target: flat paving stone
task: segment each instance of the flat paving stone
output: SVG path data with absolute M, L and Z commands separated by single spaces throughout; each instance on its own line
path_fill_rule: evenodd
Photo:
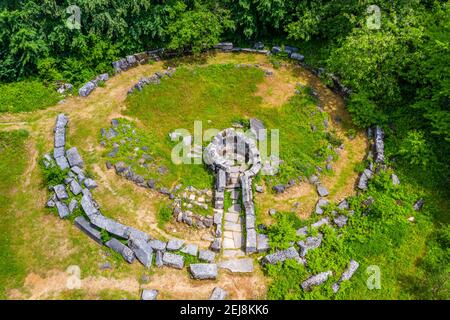
M 218 263 L 218 267 L 222 269 L 226 269 L 234 273 L 249 273 L 254 271 L 254 263 L 252 258 L 245 258 L 241 259 L 234 259 L 223 261 Z
M 225 238 L 223 240 L 222 247 L 225 249 L 236 249 L 235 244 L 233 239 Z
M 225 221 L 231 222 L 234 223 L 238 223 L 239 219 L 239 214 L 230 212 L 227 212 L 225 215 Z
M 241 248 L 243 245 L 243 241 L 242 232 L 233 232 L 233 238 L 236 248 Z
M 239 249 L 224 249 L 223 252 L 223 258 L 230 258 L 241 257 L 245 256 L 245 252 Z
M 223 235 L 225 239 L 226 238 L 233 239 L 233 232 L 231 231 L 224 231 Z
M 242 226 L 241 225 L 237 223 L 233 223 L 231 222 L 225 221 L 224 226 L 224 230 L 227 231 L 236 231 L 238 232 L 242 230 Z

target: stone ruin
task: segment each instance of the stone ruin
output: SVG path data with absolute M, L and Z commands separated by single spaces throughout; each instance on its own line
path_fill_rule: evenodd
M 252 191 L 252 178 L 257 175 L 261 168 L 261 158 L 254 139 L 246 135 L 231 128 L 228 128 L 218 133 L 204 150 L 204 159 L 213 171 L 216 177 L 214 201 L 214 223 L 216 227 L 216 237 L 212 248 L 218 251 L 223 247 L 223 249 L 240 249 L 243 243 L 247 254 L 255 253 L 258 249 L 257 240 L 257 235 L 255 227 L 255 212 Z M 226 189 L 231 192 L 232 204 L 231 211 L 227 212 L 224 220 L 224 202 Z M 241 209 L 239 202 L 239 189 L 241 192 L 241 202 L 244 207 L 245 218 L 243 219 L 239 216 Z M 232 240 L 222 235 L 222 226 L 227 234 L 232 233 Z M 245 226 L 245 231 L 246 239 L 243 239 L 243 223 Z

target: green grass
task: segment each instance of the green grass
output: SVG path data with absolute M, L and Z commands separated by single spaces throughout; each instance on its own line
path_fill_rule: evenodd
M 168 223 L 172 218 L 172 211 L 170 207 L 166 204 L 164 203 L 162 204 L 161 204 L 158 210 L 157 216 L 158 226 L 159 228 L 163 229 L 166 223 Z
M 194 121 L 202 121 L 203 132 L 209 129 L 222 130 L 231 126 L 237 119 L 246 122 L 253 116 L 263 121 L 267 129 L 278 129 L 280 134 L 280 158 L 284 161 L 277 176 L 263 176 L 269 186 L 279 183 L 285 183 L 290 179 L 303 175 L 311 175 L 315 170 L 315 166 L 323 163 L 329 151 L 327 147 L 331 140 L 330 136 L 325 134 L 323 122 L 326 116 L 318 111 L 317 102 L 306 92 L 295 96 L 287 103 L 280 108 L 261 108 L 262 98 L 256 95 L 257 87 L 264 79 L 263 70 L 252 67 L 237 67 L 231 64 L 220 64 L 207 66 L 180 66 L 172 78 L 164 78 L 160 85 L 152 85 L 145 87 L 143 91 L 130 95 L 127 100 L 127 109 L 125 114 L 140 119 L 140 124 L 136 131 L 136 136 L 151 147 L 151 156 L 155 158 L 156 166 L 163 165 L 168 168 L 168 173 L 163 176 L 153 174 L 161 185 L 170 186 L 176 181 L 185 185 L 193 185 L 199 188 L 212 187 L 213 176 L 203 164 L 174 164 L 171 159 L 172 148 L 179 143 L 170 141 L 169 133 L 180 128 L 186 129 L 193 135 Z M 135 146 L 132 142 L 130 147 L 124 147 L 123 152 L 113 161 L 131 156 L 138 160 L 139 155 L 132 154 Z M 271 151 L 271 139 L 270 134 L 267 141 L 268 157 Z M 111 148 L 112 139 L 108 144 L 107 151 Z M 208 141 L 203 141 L 202 146 L 207 145 Z M 312 125 L 316 127 L 316 131 L 311 130 Z M 123 135 L 113 141 L 123 139 Z M 135 170 L 140 170 L 137 164 Z
M 25 268 L 23 262 L 16 257 L 13 243 L 11 240 L 15 227 L 15 220 L 16 208 L 12 202 L 12 198 L 15 187 L 23 174 L 27 163 L 27 158 L 22 156 L 25 152 L 25 144 L 28 136 L 28 132 L 23 130 L 8 132 L 0 132 L 0 228 L 0 299 L 5 299 L 6 295 L 5 291 L 7 287 L 19 283 L 25 275 Z
M 0 113 L 5 112 L 10 112 L 14 113 L 23 112 L 29 112 L 45 108 L 56 104 L 61 98 L 54 88 L 48 87 L 36 80 L 26 80 L 24 81 L 6 84 L 0 84 Z

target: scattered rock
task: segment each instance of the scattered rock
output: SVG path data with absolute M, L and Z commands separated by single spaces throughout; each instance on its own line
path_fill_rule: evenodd
M 172 239 L 168 241 L 166 248 L 169 251 L 176 251 L 180 249 L 184 244 L 184 240 L 178 239 Z
M 332 285 L 332 289 L 334 293 L 337 293 L 339 291 L 341 282 L 350 280 L 358 268 L 359 267 L 359 263 L 354 260 L 351 260 L 348 266 L 348 267 L 343 273 L 338 281 Z
M 400 185 L 400 181 L 397 175 L 395 174 L 391 174 L 391 178 L 393 185 Z
M 325 282 L 332 274 L 332 272 L 330 271 L 326 271 L 313 276 L 312 276 L 306 280 L 301 283 L 301 288 L 302 286 L 303 290 L 308 291 L 312 289 L 312 287 L 317 286 Z
M 320 232 L 317 237 L 308 237 L 304 240 L 298 242 L 298 244 L 300 248 L 300 255 L 301 257 L 305 257 L 308 251 L 319 247 L 321 244 L 323 237 L 323 236 Z
M 182 247 L 181 252 L 194 256 L 197 256 L 198 250 L 198 245 L 194 244 L 187 244 L 183 249 Z
M 278 185 L 273 186 L 273 191 L 274 189 L 275 193 L 279 194 L 284 192 L 286 188 L 285 189 L 285 185 L 280 184 Z
M 423 199 L 419 199 L 418 202 L 417 200 L 413 206 L 413 209 L 416 211 L 420 211 L 422 209 L 425 202 Z
M 72 147 L 66 151 L 66 156 L 69 163 L 71 167 L 76 166 L 83 169 L 84 165 L 83 161 L 76 147 Z
M 105 243 L 105 245 L 113 250 L 118 253 L 122 255 L 122 256 L 128 263 L 132 263 L 133 262 L 135 257 L 133 251 L 128 247 L 115 238 L 112 238 Z
M 215 287 L 212 292 L 211 296 L 210 296 L 209 300 L 225 300 L 225 299 L 227 296 L 227 292 L 223 289 L 219 287 Z
M 321 215 L 319 214 L 323 214 L 323 208 L 329 205 L 329 201 L 325 199 L 321 198 L 320 198 L 317 203 L 315 209 L 315 213 Z
M 141 300 L 157 300 L 157 297 L 159 292 L 156 290 L 150 290 L 144 289 L 141 296 Z
M 215 253 L 210 250 L 200 250 L 199 253 L 199 259 L 203 261 L 205 261 L 209 263 L 213 263 L 215 259 L 216 255 Z
M 164 265 L 174 268 L 178 269 L 182 269 L 184 265 L 184 257 L 180 255 L 168 252 L 164 252 L 162 259 Z
M 199 280 L 205 280 L 210 279 L 215 280 L 217 277 L 218 270 L 217 269 L 217 265 L 215 264 L 200 263 L 196 264 L 191 264 L 189 268 L 192 275 L 194 279 Z
M 329 193 L 326 187 L 325 187 L 321 185 L 317 185 L 317 193 L 318 193 L 320 197 L 324 197 L 329 195 Z
M 88 178 L 84 180 L 84 185 L 90 190 L 96 188 L 98 186 L 96 182 L 92 179 L 90 178 Z
M 348 217 L 344 215 L 339 215 L 338 217 L 333 219 L 334 223 L 340 228 L 341 228 L 346 225 L 348 221 Z

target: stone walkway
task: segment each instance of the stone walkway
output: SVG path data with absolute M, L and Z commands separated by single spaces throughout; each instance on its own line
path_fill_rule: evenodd
M 244 223 L 244 219 L 241 206 L 239 203 L 241 196 L 239 180 L 239 171 L 231 174 L 225 191 L 230 197 L 232 201 L 230 208 L 224 208 L 228 210 L 224 214 L 222 243 L 223 253 L 223 258 L 232 258 L 245 256 L 245 240 L 243 235 Z

